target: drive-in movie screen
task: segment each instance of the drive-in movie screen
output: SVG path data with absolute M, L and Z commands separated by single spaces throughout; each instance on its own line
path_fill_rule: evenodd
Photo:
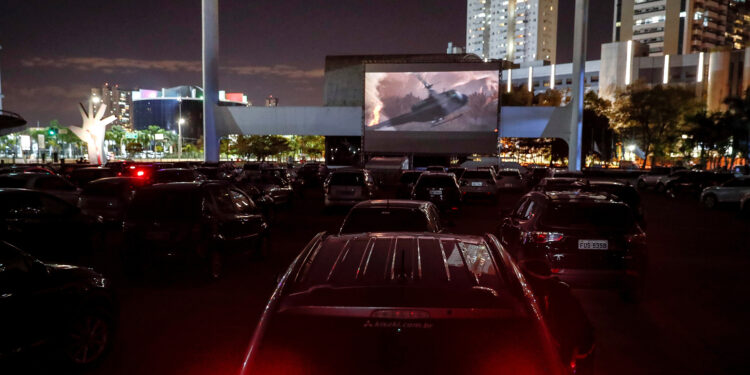
M 364 117 L 366 138 L 365 147 L 369 150 L 389 151 L 405 141 L 418 152 L 421 148 L 430 146 L 438 133 L 451 133 L 451 143 L 442 138 L 444 144 L 437 147 L 454 149 L 458 152 L 466 146 L 474 149 L 482 143 L 487 147 L 495 147 L 498 122 L 499 69 L 496 64 L 433 64 L 385 64 L 367 66 L 365 77 Z

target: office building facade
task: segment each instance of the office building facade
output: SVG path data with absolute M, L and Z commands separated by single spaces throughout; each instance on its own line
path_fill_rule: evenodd
M 555 62 L 556 56 L 556 44 L 558 4 L 558 0 L 467 0 L 467 19 L 466 52 L 475 54 L 484 59 L 501 59 L 518 63 L 524 63 L 539 60 Z
M 100 88 L 91 88 L 91 100 L 93 103 L 93 108 L 96 113 L 101 105 L 106 105 L 106 112 L 104 117 L 113 116 L 116 118 L 112 125 L 118 125 L 128 128 L 132 128 L 131 118 L 132 96 L 132 90 L 126 89 L 121 89 L 118 84 L 112 85 L 106 83 Z

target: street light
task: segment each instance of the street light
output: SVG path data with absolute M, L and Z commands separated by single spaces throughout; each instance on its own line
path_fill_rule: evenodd
M 186 122 L 184 118 L 179 118 L 178 123 L 178 159 L 181 159 L 182 147 L 182 125 Z

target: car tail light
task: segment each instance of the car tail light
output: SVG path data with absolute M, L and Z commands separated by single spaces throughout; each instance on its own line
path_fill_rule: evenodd
M 564 237 L 563 233 L 556 232 L 544 232 L 534 231 L 532 232 L 525 232 L 523 236 L 526 240 L 526 242 L 541 243 L 546 243 L 557 242 L 561 241 Z
M 428 312 L 420 310 L 406 309 L 387 309 L 383 310 L 375 310 L 371 315 L 372 318 L 389 319 L 428 319 L 430 316 Z
M 561 268 L 550 268 L 550 272 L 553 274 L 556 274 L 560 272 L 561 270 Z
M 458 211 L 459 208 L 457 207 L 451 207 L 451 210 L 454 211 Z

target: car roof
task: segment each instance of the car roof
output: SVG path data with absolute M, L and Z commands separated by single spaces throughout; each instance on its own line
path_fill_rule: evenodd
M 428 171 L 424 171 L 420 177 L 425 176 L 436 176 L 455 177 L 455 174 L 451 172 L 438 172 Z
M 385 199 L 387 200 L 370 200 L 361 202 L 356 204 L 353 208 L 402 208 L 421 209 L 425 209 L 433 204 L 427 201 L 411 200 Z
M 497 296 L 501 282 L 490 246 L 482 236 L 428 233 L 386 232 L 333 235 L 325 236 L 307 253 L 301 267 L 293 278 L 299 289 L 314 288 L 322 285 L 352 287 L 406 286 L 473 290 L 483 289 Z

